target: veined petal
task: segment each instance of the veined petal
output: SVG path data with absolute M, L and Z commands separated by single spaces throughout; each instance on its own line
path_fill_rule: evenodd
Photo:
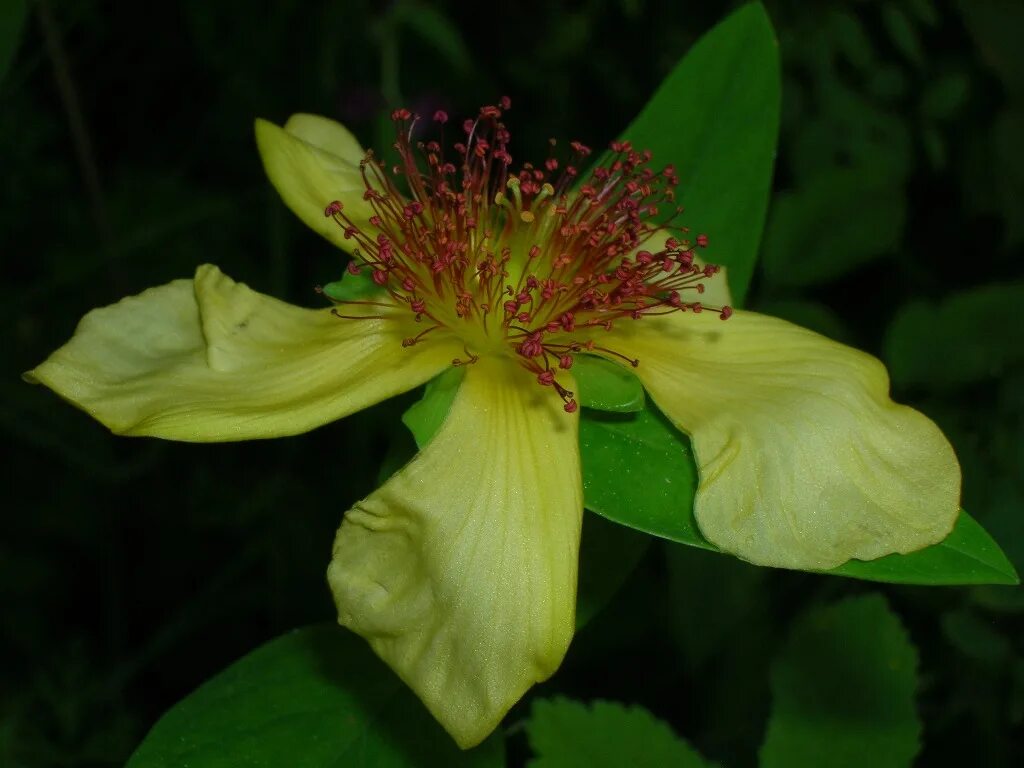
M 775 318 L 738 311 L 725 323 L 710 314 L 677 313 L 616 326 L 615 349 L 641 361 L 635 372 L 663 412 L 691 437 L 700 475 L 694 513 L 704 535 L 719 547 L 757 564 L 804 569 L 828 569 L 851 558 L 872 559 L 891 553 L 907 553 L 942 540 L 951 530 L 959 510 L 960 472 L 953 450 L 938 428 L 921 413 L 890 401 L 887 372 L 876 358 Z
M 335 199 L 343 203 L 345 213 L 354 224 L 365 231 L 369 231 L 368 219 L 373 213 L 371 206 L 363 198 L 365 184 L 357 161 L 352 161 L 354 150 L 359 145 L 341 125 L 334 124 L 338 130 L 326 128 L 327 118 L 311 120 L 314 116 L 300 115 L 292 118 L 297 120 L 298 134 L 262 119 L 255 120 L 255 132 L 258 148 L 268 177 L 287 206 L 309 227 L 342 249 L 350 252 L 355 246 L 355 241 L 344 237 L 343 229 L 334 219 L 325 216 L 325 208 Z M 322 141 L 330 147 L 318 146 L 310 141 Z M 335 154 L 330 148 L 346 154 Z
M 286 132 L 321 150 L 328 152 L 354 166 L 358 166 L 366 153 L 356 137 L 344 126 L 338 122 L 322 116 L 308 113 L 297 113 L 290 116 L 283 127 Z
M 388 319 L 341 320 L 328 310 L 302 309 L 263 295 L 223 275 L 214 265 L 199 266 L 194 280 L 178 280 L 89 313 L 83 318 L 71 340 L 25 378 L 44 384 L 119 434 L 152 436 L 187 441 L 221 441 L 273 437 L 304 432 L 412 388 L 441 372 L 462 347 L 433 336 L 430 343 L 403 348 L 402 339 L 417 332 L 410 312 L 377 307 L 346 306 L 346 313 L 388 312 Z
M 443 427 L 420 454 L 376 492 L 348 511 L 338 532 L 328 576 L 342 623 L 365 637 L 377 653 L 401 676 L 464 749 L 485 738 L 531 685 L 550 676 L 560 664 L 573 634 L 582 498 L 577 438 L 578 415 L 563 412 L 559 398 L 513 362 L 484 358 L 470 366 Z

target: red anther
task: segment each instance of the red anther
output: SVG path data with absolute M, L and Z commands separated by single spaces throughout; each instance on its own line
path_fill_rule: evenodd
M 537 245 L 532 245 L 528 252 L 528 257 L 531 259 L 537 258 L 540 255 L 541 251 L 540 247 Z
M 638 252 L 636 256 L 637 262 L 642 265 L 650 264 L 654 260 L 654 256 L 648 251 L 643 250 Z
M 391 114 L 391 119 L 394 121 L 401 121 L 408 120 L 411 116 L 411 112 L 407 109 L 403 108 L 399 108 L 394 110 Z
M 406 205 L 403 210 L 403 213 L 406 219 L 411 219 L 418 215 L 423 211 L 423 204 L 414 201 Z
M 545 168 L 550 172 L 554 172 L 558 167 L 558 163 L 557 159 L 553 158 L 548 158 L 545 162 Z
M 346 271 L 350 274 L 355 275 L 359 275 L 361 271 L 359 265 L 354 261 L 350 261 L 346 266 Z
M 433 120 L 438 123 L 443 124 L 447 123 L 449 118 L 447 112 L 440 110 L 436 110 L 433 116 Z
M 324 213 L 325 217 L 329 218 L 334 216 L 341 212 L 343 208 L 343 204 L 339 201 L 332 201 L 325 209 Z
M 411 309 L 418 315 L 420 315 L 426 312 L 426 304 L 422 299 L 418 299 L 411 302 L 410 305 Z
M 375 227 L 380 227 L 382 223 L 382 218 L 378 215 L 374 214 L 369 217 L 368 223 Z
M 705 277 L 710 277 L 716 274 L 720 271 L 720 266 L 709 264 L 704 267 L 703 272 Z
M 677 257 L 677 262 L 683 267 L 689 268 L 693 265 L 693 261 L 694 257 L 693 253 L 689 251 L 681 252 Z
M 344 235 L 343 235 L 345 239 L 350 239 L 358 234 L 358 230 L 352 226 L 347 226 L 344 231 Z
M 453 146 L 456 152 L 461 155 L 465 155 L 467 150 L 466 145 L 462 143 L 455 143 Z
M 501 117 L 501 110 L 497 106 L 491 105 L 480 107 L 480 116 L 488 118 L 497 118 Z
M 527 324 L 530 322 L 531 316 L 528 312 L 521 312 L 516 316 L 518 321 L 523 324 Z
M 555 380 L 555 375 L 553 371 L 549 370 L 545 370 L 537 375 L 537 379 L 540 384 L 547 386 L 553 385 Z
M 417 339 L 410 337 L 402 340 L 402 346 L 406 348 L 414 346 L 417 342 Z
M 698 234 L 696 238 L 696 244 L 701 248 L 707 247 L 709 240 L 707 234 Z
M 690 304 L 690 309 L 695 313 L 701 313 L 703 310 L 703 305 L 699 302 L 694 302 Z
M 509 300 L 511 301 L 507 301 L 503 304 L 503 308 L 509 313 L 515 315 L 518 310 L 518 306 L 517 302 Z
M 467 118 L 463 123 L 463 128 L 464 132 L 468 135 L 472 133 L 475 125 L 475 120 Z
M 572 332 L 576 326 L 574 313 L 566 312 L 560 318 L 560 323 L 563 330 L 567 332 Z
M 567 354 L 561 356 L 559 360 L 559 367 L 566 370 L 570 369 L 573 365 L 574 359 L 571 355 Z
M 402 288 L 406 291 L 412 292 L 416 289 L 416 284 L 414 280 L 410 277 L 405 277 L 402 282 Z
M 378 269 L 374 269 L 372 273 L 372 278 L 375 283 L 382 286 L 386 285 L 388 279 L 388 275 L 386 271 Z
M 720 319 L 725 320 L 729 319 L 733 314 L 733 310 L 731 306 L 725 305 L 727 306 L 723 306 L 720 312 Z
M 571 141 L 570 146 L 574 152 L 583 157 L 588 157 L 591 153 L 591 149 L 587 146 L 578 141 Z
M 700 283 L 695 286 L 697 292 L 702 294 L 704 293 L 706 289 L 704 283 Z
M 499 100 L 500 107 L 504 110 L 509 110 L 511 107 L 511 99 L 507 95 L 503 95 Z
M 572 413 L 576 412 L 578 408 L 578 404 L 574 399 L 570 399 L 564 404 L 563 408 L 566 413 Z

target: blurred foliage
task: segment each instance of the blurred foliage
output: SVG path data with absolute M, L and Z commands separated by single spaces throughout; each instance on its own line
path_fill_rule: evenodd
M 250 132 L 255 115 L 281 121 L 294 111 L 320 112 L 349 123 L 366 144 L 383 145 L 387 104 L 464 113 L 504 92 L 513 97 L 512 128 L 520 156 L 542 156 L 550 135 L 600 146 L 628 125 L 681 54 L 735 4 L 632 0 L 563 0 L 502 5 L 461 2 L 200 2 L 148 4 L 92 0 L 69 4 L 40 0 L 5 5 L 0 17 L 0 234 L 6 276 L 1 304 L 7 352 L 0 387 L 7 493 L 0 537 L 0 681 L 0 765 L 41 767 L 121 765 L 161 713 L 228 664 L 288 628 L 333 617 L 323 573 L 341 511 L 373 488 L 382 463 L 411 450 L 400 420 L 416 393 L 301 437 L 260 443 L 200 446 L 120 439 L 17 377 L 65 340 L 85 311 L 213 262 L 255 288 L 301 304 L 319 305 L 312 287 L 339 278 L 342 260 L 288 214 L 264 180 Z M 783 55 L 783 111 L 774 195 L 749 303 L 880 355 L 893 371 L 894 395 L 936 418 L 957 449 L 964 471 L 964 506 L 997 538 L 1020 571 L 1024 564 L 1024 370 L 1014 323 L 1024 244 L 1024 7 L 1013 0 L 831 0 L 819 4 L 767 2 Z M 727 766 L 752 766 L 790 698 L 779 686 L 816 668 L 846 672 L 798 650 L 818 631 L 843 624 L 837 606 L 884 604 L 863 591 L 885 594 L 888 606 L 872 627 L 917 649 L 916 704 L 923 765 L 1016 765 L 1024 749 L 1024 599 L 1021 587 L 898 588 L 761 569 L 694 549 L 659 542 L 645 551 L 625 543 L 626 560 L 639 563 L 613 600 L 581 629 L 561 672 L 511 712 L 506 743 L 510 765 L 524 765 L 537 750 L 534 702 L 555 696 L 639 704 L 707 758 Z M 886 649 L 856 633 L 837 647 L 869 657 Z M 589 576 L 608 594 L 622 579 Z

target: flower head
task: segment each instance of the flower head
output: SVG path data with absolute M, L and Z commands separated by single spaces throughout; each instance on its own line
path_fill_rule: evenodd
M 949 533 L 959 508 L 959 472 L 953 451 L 935 425 L 919 413 L 889 400 L 886 371 L 876 359 L 779 320 L 730 308 L 724 279 L 694 255 L 708 240 L 677 225 L 673 169 L 654 169 L 649 155 L 621 142 L 587 174 L 581 170 L 589 149 L 571 143 L 569 156 L 513 169 L 502 102 L 466 121 L 451 149 L 415 137 L 416 117 L 397 110 L 399 165 L 385 169 L 341 126 L 324 118 L 296 114 L 282 128 L 257 120 L 257 139 L 267 172 L 288 206 L 314 229 L 353 255 L 350 271 L 367 270 L 380 291 L 372 297 L 318 310 L 299 309 L 256 293 L 206 264 L 196 274 L 88 314 L 68 343 L 26 377 L 47 385 L 118 433 L 198 441 L 254 439 L 303 432 L 423 383 L 454 364 L 466 371 L 441 430 L 407 466 L 344 515 L 327 575 L 342 623 L 360 633 L 415 691 L 462 747 L 482 741 L 527 688 L 556 670 L 572 638 L 582 499 L 573 362 L 578 355 L 597 355 L 631 368 L 660 409 L 691 438 L 700 476 L 694 511 L 703 535 L 723 549 L 757 564 L 814 569 L 926 547 Z M 448 117 L 438 112 L 433 119 L 442 134 Z

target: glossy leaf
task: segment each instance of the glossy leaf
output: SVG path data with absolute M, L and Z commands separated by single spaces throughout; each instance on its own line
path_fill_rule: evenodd
M 635 412 L 643 409 L 645 400 L 643 387 L 639 380 L 625 367 L 591 355 L 576 355 L 572 368 L 572 374 L 576 381 L 576 399 L 581 407 L 612 412 Z
M 322 289 L 324 294 L 335 301 L 341 302 L 365 300 L 381 293 L 385 290 L 371 279 L 371 271 L 365 267 L 356 275 L 346 270 L 341 279 L 324 285 Z
M 692 511 L 698 475 L 688 439 L 671 425 L 652 405 L 643 411 L 630 414 L 583 413 L 580 423 L 580 435 L 585 503 L 586 507 L 616 522 L 670 540 L 706 549 L 718 549 L 701 535 Z M 881 582 L 929 585 L 977 584 L 1016 584 L 1019 580 L 1013 566 L 991 536 L 967 513 L 962 511 L 954 530 L 943 542 L 907 555 L 891 555 L 871 561 L 851 561 L 825 573 Z
M 871 561 L 850 561 L 827 573 L 875 581 L 910 584 L 935 585 L 980 584 L 1019 584 L 1019 578 L 1013 566 L 997 544 L 981 525 L 962 510 L 953 531 L 945 540 L 928 548 L 905 555 L 891 555 Z
M 710 237 L 706 260 L 727 266 L 730 286 L 735 304 L 742 305 L 750 282 L 762 232 L 770 187 L 778 132 L 781 90 L 777 41 L 765 10 L 758 2 L 741 7 L 701 38 L 665 79 L 651 100 L 621 135 L 635 146 L 652 150 L 655 165 L 674 164 L 680 177 L 679 200 L 685 208 L 683 223 Z
M 688 440 L 672 426 L 660 412 L 652 406 L 644 410 L 628 414 L 583 413 L 580 422 L 580 436 L 585 506 L 614 521 L 658 536 L 694 546 L 714 549 L 700 534 L 692 513 L 697 474 Z
M 422 398 L 407 409 L 402 416 L 402 421 L 412 433 L 418 447 L 423 448 L 439 429 L 447 415 L 453 402 L 464 374 L 464 369 L 452 367 L 427 383 Z
M 707 761 L 686 742 L 674 734 L 669 726 L 642 707 L 623 705 L 615 702 L 597 701 L 589 705 L 564 698 L 535 700 L 526 728 L 531 748 L 537 756 L 528 763 L 529 768 L 621 768 L 626 765 L 635 768 L 712 768 L 716 765 Z
M 760 754 L 760 768 L 861 768 L 867 761 L 876 768 L 909 768 L 919 748 L 921 725 L 916 714 L 914 699 L 917 686 L 917 654 L 903 626 L 880 595 L 868 595 L 810 611 L 796 622 L 788 641 L 772 667 L 773 710 Z
M 285 765 L 311 768 L 353 765 L 392 768 L 448 767 L 495 768 L 505 765 L 502 741 L 496 734 L 475 749 L 463 753 L 401 681 L 371 651 L 362 639 L 336 626 L 320 625 L 293 631 L 262 646 L 211 679 L 172 708 L 156 724 L 130 760 L 126 768 L 278 768 Z

